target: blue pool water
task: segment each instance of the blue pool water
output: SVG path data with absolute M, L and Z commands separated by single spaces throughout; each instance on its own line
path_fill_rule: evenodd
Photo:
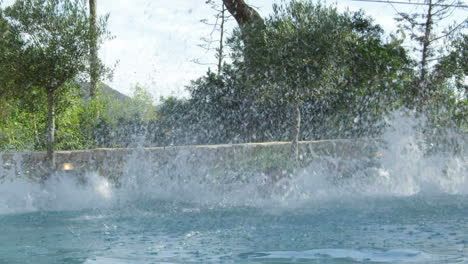
M 0 216 L 0 264 L 41 263 L 202 263 L 430 263 L 468 263 L 468 196 L 464 194 L 435 193 L 397 194 L 350 194 L 341 189 L 328 191 L 338 195 L 303 199 L 277 195 L 261 199 L 256 197 L 251 200 L 245 198 L 251 190 L 236 197 L 234 191 L 228 194 L 231 199 L 207 188 L 207 193 L 193 194 L 180 199 L 182 192 L 157 196 L 144 193 L 131 195 L 126 191 L 113 188 L 95 176 L 93 186 L 80 187 L 70 179 L 62 176 L 52 181 L 51 187 L 40 187 L 24 182 L 3 183 L 18 196 L 9 195 L 3 205 L 3 212 Z

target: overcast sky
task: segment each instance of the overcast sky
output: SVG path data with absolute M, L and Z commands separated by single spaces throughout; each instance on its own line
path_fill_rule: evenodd
M 110 86 L 127 95 L 131 95 L 133 86 L 138 83 L 149 91 L 157 99 L 161 96 L 187 96 L 184 87 L 192 80 L 204 74 L 209 66 L 193 63 L 197 59 L 201 61 L 214 63 L 215 59 L 212 53 L 208 53 L 197 45 L 202 43 L 201 38 L 209 36 L 213 28 L 200 22 L 204 18 L 214 22 L 214 11 L 202 0 L 97 0 L 99 14 L 110 13 L 109 28 L 114 38 L 105 42 L 100 51 L 100 56 L 108 66 L 115 65 L 113 81 L 105 80 Z M 336 4 L 340 10 L 348 9 L 355 11 L 362 9 L 388 32 L 396 30 L 394 20 L 396 7 L 400 11 L 407 11 L 414 6 L 358 2 L 350 0 L 325 1 L 330 4 Z M 246 0 L 250 5 L 254 6 L 263 17 L 267 17 L 272 11 L 272 3 L 281 3 L 281 0 Z M 227 27 L 232 28 L 237 24 L 232 20 Z M 11 4 L 15 0 L 4 0 L 4 4 Z M 460 14 L 466 18 L 467 13 Z

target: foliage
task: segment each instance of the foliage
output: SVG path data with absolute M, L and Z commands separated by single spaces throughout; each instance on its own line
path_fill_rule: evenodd
M 307 123 L 323 123 L 327 119 L 338 126 L 307 128 L 313 133 L 305 136 L 313 138 L 327 131 L 346 131 L 350 132 L 347 136 L 365 136 L 372 132 L 373 126 L 378 124 L 383 114 L 393 108 L 401 95 L 402 85 L 409 73 L 407 56 L 398 39 L 394 38 L 387 42 L 383 41 L 383 31 L 362 13 L 339 13 L 335 8 L 309 2 L 291 1 L 289 5 L 282 7 L 276 6 L 274 14 L 266 23 L 267 49 L 267 56 L 265 68 L 267 74 L 266 81 L 272 84 L 266 87 L 270 97 L 278 96 L 277 100 L 286 100 L 288 104 L 306 104 L 302 111 L 308 114 Z M 329 115 L 333 112 L 338 113 L 335 117 Z M 341 136 L 337 134 L 329 136 Z
M 416 54 L 417 60 L 416 68 L 418 76 L 411 87 L 411 93 L 415 103 L 413 106 L 419 110 L 433 103 L 431 97 L 435 96 L 445 90 L 447 79 L 454 77 L 460 85 L 466 75 L 466 63 L 461 62 L 460 59 L 466 61 L 465 57 L 456 54 L 466 53 L 466 33 L 462 33 L 468 28 L 468 20 L 464 19 L 461 23 L 454 23 L 447 25 L 447 21 L 456 8 L 456 3 L 460 4 L 460 1 L 436 0 L 427 2 L 423 11 L 417 11 L 410 13 L 400 12 L 396 19 L 401 32 L 404 36 L 408 36 L 414 53 Z
M 290 140 L 292 123 L 295 117 L 294 107 L 298 104 L 303 117 L 304 130 L 301 139 L 311 139 L 370 136 L 377 135 L 383 126 L 383 115 L 403 103 L 406 85 L 410 82 L 412 73 L 409 60 L 400 40 L 394 37 L 387 41 L 383 41 L 383 31 L 360 12 L 356 13 L 340 13 L 334 8 L 308 2 L 293 1 L 288 5 L 275 7 L 275 13 L 265 21 L 265 27 L 263 33 L 265 46 L 256 46 L 258 58 L 250 59 L 247 66 L 244 61 L 244 48 L 243 36 L 237 31 L 229 42 L 232 49 L 232 64 L 225 64 L 221 76 L 210 72 L 196 80 L 188 87 L 191 97 L 184 103 L 185 117 L 179 111 L 177 119 L 184 119 L 184 126 L 190 135 L 190 142 L 203 143 L 214 143 L 283 140 Z M 186 139 L 188 135 L 180 135 L 180 141 Z
M 47 115 L 47 155 L 50 168 L 55 169 L 54 150 L 56 146 L 56 126 L 61 126 L 62 130 L 66 127 L 76 125 L 77 116 L 69 116 L 64 120 L 72 120 L 68 123 L 62 124 L 56 123 L 56 115 L 66 114 L 65 110 L 58 107 L 61 100 L 73 100 L 68 84 L 86 71 L 88 62 L 88 53 L 92 37 L 90 30 L 88 17 L 82 1 L 78 0 L 18 0 L 13 4 L 0 13 L 1 35 L 6 36 L 0 43 L 1 48 L 4 52 L 0 59 L 0 63 L 3 76 L 0 80 L 0 92 L 12 98 L 21 98 L 26 96 L 31 103 L 44 104 L 41 97 L 36 94 L 46 93 Z M 71 128 L 61 142 L 75 142 L 80 145 L 80 137 L 71 138 L 75 129 Z M 58 140 L 61 135 L 57 134 Z M 104 33 L 101 29 L 100 34 Z
M 173 145 L 177 145 L 199 143 L 192 138 L 197 134 L 193 128 L 194 121 L 189 118 L 196 116 L 193 114 L 188 114 L 194 111 L 189 103 L 186 99 L 180 99 L 173 97 L 166 98 L 161 98 L 161 102 L 156 110 L 158 118 L 155 122 L 151 122 L 149 130 L 152 136 L 150 141 L 162 146 Z
M 105 147 L 125 147 L 146 146 L 151 142 L 154 137 L 149 131 L 149 126 L 157 117 L 153 103 L 153 99 L 149 93 L 139 85 L 133 86 L 134 92 L 133 97 L 124 99 L 123 101 L 112 95 L 104 96 L 99 92 L 95 102 L 95 106 L 99 111 L 98 117 L 89 127 L 88 131 L 92 131 L 90 139 L 96 146 Z M 83 122 L 87 122 L 91 116 L 87 115 L 82 117 Z
M 361 12 L 338 12 L 336 8 L 308 1 L 293 1 L 274 8 L 274 14 L 262 21 L 262 27 L 237 29 L 227 43 L 230 48 L 231 63 L 226 63 L 215 73 L 209 71 L 188 86 L 189 98 L 162 97 L 159 106 L 154 106 L 153 99 L 146 90 L 136 84 L 133 97 L 124 99 L 104 94 L 101 88 L 95 97 L 89 99 L 76 78 L 87 71 L 88 31 L 86 13 L 78 1 L 66 0 L 21 0 L 0 14 L 0 150 L 43 150 L 46 146 L 47 94 L 53 85 L 57 118 L 57 147 L 61 149 L 75 149 L 99 147 L 129 147 L 163 145 L 208 144 L 290 140 L 298 109 L 302 117 L 302 140 L 367 137 L 379 136 L 386 124 L 385 120 L 388 113 L 403 107 L 414 108 L 418 101 L 417 87 L 420 76 L 419 64 L 411 60 L 400 38 L 385 35 L 382 29 Z M 449 127 L 458 132 L 466 133 L 468 127 L 466 75 L 467 69 L 467 36 L 460 31 L 446 38 L 446 50 L 440 52 L 441 57 L 433 63 L 427 78 L 432 90 L 421 110 L 427 117 L 426 135 L 435 142 L 444 133 L 442 128 Z M 283 157 L 266 158 L 264 163 L 270 166 Z M 53 13 L 50 17 L 44 16 L 45 11 Z M 251 38 L 245 34 L 255 34 Z
M 150 142 L 150 137 L 154 138 L 153 134 L 148 132 L 148 126 L 157 119 L 151 96 L 140 86 L 135 86 L 134 97 L 123 100 L 111 95 L 103 95 L 103 89 L 98 89 L 96 96 L 87 100 L 83 95 L 87 92 L 81 83 L 72 82 L 66 84 L 65 93 L 57 103 L 58 114 L 57 119 L 56 144 L 58 149 L 65 150 L 71 150 L 101 147 L 127 147 Z M 23 150 L 44 150 L 46 143 L 46 130 L 47 110 L 45 106 L 46 96 L 42 94 L 42 98 L 35 99 L 38 104 L 34 104 L 29 107 L 25 107 L 21 100 L 3 98 L 0 107 L 1 116 L 0 121 L 0 150 L 4 151 Z
M 42 142 L 45 121 L 44 109 L 29 109 L 22 106 L 21 100 L 7 100 L 3 97 L 0 102 L 0 150 L 22 150 L 37 149 L 38 145 Z
M 468 39 L 466 33 L 468 26 L 468 20 L 464 19 L 461 23 L 453 23 L 446 26 L 455 8 L 454 2 L 444 0 L 428 1 L 423 11 L 417 11 L 410 13 L 400 13 L 398 18 L 400 30 L 403 35 L 409 36 L 417 58 L 416 70 L 417 76 L 409 87 L 409 96 L 407 107 L 415 110 L 421 115 L 425 116 L 427 121 L 422 128 L 430 149 L 437 150 L 442 150 L 449 145 L 458 145 L 454 142 L 443 142 L 455 137 L 449 134 L 468 133 L 468 116 L 467 108 L 468 104 L 466 76 L 468 70 L 467 57 Z
M 80 5 L 81 1 L 43 0 L 26 0 L 24 1 L 16 1 L 14 5 L 6 8 L 4 12 L 4 19 L 8 21 L 10 29 L 6 34 L 14 34 L 17 41 L 12 43 L 8 41 L 4 44 L 10 51 L 10 57 L 3 56 L 2 65 L 9 65 L 15 76 L 15 86 L 11 89 L 22 89 L 27 92 L 30 87 L 50 88 L 57 89 L 67 81 L 72 79 L 80 73 L 85 71 L 89 42 L 88 20 L 84 8 Z M 14 45 L 19 41 L 21 45 Z

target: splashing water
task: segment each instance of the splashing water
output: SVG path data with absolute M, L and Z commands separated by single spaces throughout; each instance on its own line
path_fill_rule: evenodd
M 113 187 L 106 179 L 95 174 L 85 175 L 87 184 L 80 184 L 77 179 L 69 177 L 56 175 L 50 178 L 42 184 L 33 183 L 24 179 L 10 179 L 3 182 L 0 186 L 0 214 L 10 214 L 41 211 L 80 210 L 90 208 L 98 208 L 107 207 L 112 204 L 113 194 Z
M 57 174 L 41 184 L 14 177 L 6 178 L 0 185 L 0 263 L 276 263 L 468 263 L 468 169 L 464 141 L 460 136 L 461 153 L 445 152 L 427 153 L 423 135 L 413 128 L 419 123 L 413 118 L 397 115 L 393 122 L 397 124 L 384 133 L 382 144 L 369 166 L 357 166 L 352 170 L 337 170 L 340 163 L 358 164 L 364 157 L 352 157 L 346 160 L 331 156 L 318 159 L 305 168 L 296 171 L 292 177 L 284 177 L 273 184 L 263 173 L 253 173 L 239 180 L 218 179 L 209 175 L 208 170 L 185 171 L 177 178 L 169 178 L 165 169 L 153 174 L 149 162 L 135 158 L 129 162 L 124 174 L 117 185 L 95 173 L 89 173 L 80 178 Z

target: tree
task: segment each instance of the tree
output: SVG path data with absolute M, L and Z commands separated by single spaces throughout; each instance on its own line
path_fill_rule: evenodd
M 421 123 L 419 127 L 424 135 L 428 150 L 439 151 L 445 151 L 456 148 L 459 144 L 453 141 L 453 134 L 466 133 L 468 127 L 467 123 L 468 118 L 467 109 L 468 104 L 466 75 L 468 71 L 467 58 L 468 51 L 466 30 L 468 26 L 468 19 L 464 18 L 461 22 L 450 21 L 453 13 L 464 6 L 461 1 L 435 0 L 425 0 L 423 4 L 424 8 L 408 13 L 399 12 L 398 20 L 401 33 L 409 36 L 416 56 L 416 67 L 417 75 L 409 89 L 407 105 L 410 109 L 415 109 L 419 115 L 425 115 L 425 122 Z
M 241 29 L 245 29 L 249 26 L 254 25 L 258 23 L 263 23 L 263 20 L 256 10 L 246 4 L 244 0 L 223 0 L 223 2 L 226 7 L 231 14 L 236 20 L 238 24 Z
M 172 131 L 188 130 L 194 140 L 183 143 L 215 143 L 290 140 L 294 141 L 292 155 L 297 158 L 297 141 L 302 140 L 378 136 L 384 125 L 384 115 L 397 107 L 412 76 L 411 65 L 401 41 L 395 37 L 384 40 L 383 30 L 362 13 L 338 13 L 335 8 L 296 1 L 282 7 L 277 7 L 277 13 L 265 19 L 264 37 L 265 45 L 257 48 L 259 58 L 254 58 L 255 74 L 248 70 L 244 58 L 242 34 L 236 34 L 228 41 L 233 55 L 231 64 L 226 63 L 220 76 L 210 72 L 196 80 L 188 88 L 191 97 L 184 105 L 189 105 L 177 116 L 185 115 L 181 124 L 185 128 Z M 191 137 L 181 134 L 175 138 L 179 139 Z M 168 122 L 175 126 L 175 122 Z
M 227 55 L 225 51 L 225 45 L 224 47 L 226 29 L 225 25 L 229 19 L 226 7 L 223 3 L 219 4 L 213 0 L 207 0 L 205 3 L 210 5 L 212 10 L 216 11 L 215 18 L 215 22 L 213 23 L 206 19 L 201 20 L 201 22 L 213 28 L 209 36 L 210 37 L 203 37 L 200 39 L 204 42 L 198 46 L 208 51 L 215 50 L 215 57 L 217 61 L 216 65 L 218 74 L 221 74 L 224 59 Z M 202 63 L 197 59 L 193 62 L 200 64 L 204 64 L 209 65 L 212 63 Z M 217 47 L 213 48 L 212 45 L 217 43 Z M 219 34 L 218 39 L 215 35 L 215 32 Z
M 99 69 L 98 46 L 98 28 L 97 19 L 96 0 L 89 0 L 89 7 L 90 29 L 90 35 L 91 37 L 90 46 L 90 96 L 91 98 L 95 96 L 98 85 L 99 79 Z
M 267 107 L 274 107 L 290 112 L 284 115 L 270 115 L 265 112 L 263 116 L 265 121 L 277 118 L 286 118 L 278 122 L 290 124 L 289 138 L 293 143 L 293 156 L 298 157 L 298 141 L 305 137 L 315 139 L 326 136 L 337 137 L 345 134 L 341 131 L 351 131 L 346 136 L 368 133 L 377 133 L 382 114 L 395 105 L 403 87 L 411 73 L 406 52 L 401 46 L 401 41 L 394 37 L 387 42 L 383 42 L 383 31 L 361 13 L 339 13 L 335 8 L 313 3 L 309 1 L 292 1 L 288 4 L 274 6 L 274 14 L 270 17 L 263 19 L 242 1 L 231 1 L 231 6 L 226 3 L 229 11 L 236 17 L 240 30 L 230 41 L 233 53 L 242 58 L 234 58 L 234 65 L 240 70 L 245 69 L 245 73 L 236 73 L 245 77 L 242 82 L 251 89 L 244 92 L 244 99 L 255 101 L 256 111 L 268 111 L 279 112 Z M 273 129 L 273 134 L 284 133 L 281 125 Z M 305 128 L 307 133 L 300 135 Z M 245 39 L 250 35 L 254 39 Z
M 458 9 L 463 3 L 459 1 L 437 0 L 424 0 L 425 10 L 421 12 L 409 13 L 399 12 L 399 17 L 395 19 L 398 21 L 401 32 L 409 35 L 410 39 L 415 42 L 415 50 L 418 54 L 417 64 L 418 70 L 418 76 L 415 82 L 413 95 L 419 103 L 419 107 L 425 104 L 436 90 L 440 87 L 440 82 L 434 82 L 436 79 L 440 81 L 440 73 L 436 70 L 440 70 L 444 67 L 433 66 L 443 61 L 448 56 L 453 56 L 451 45 L 447 45 L 450 38 L 462 33 L 464 29 L 468 28 L 468 20 L 466 19 L 460 23 L 451 25 L 443 29 L 443 25 L 457 7 Z M 449 49 L 441 48 L 441 44 L 449 47 Z
M 88 16 L 82 1 L 78 0 L 18 0 L 13 5 L 6 8 L 2 14 L 2 19 L 5 30 L 2 34 L 10 37 L 1 42 L 1 47 L 7 51 L 1 58 L 0 64 L 6 77 L 2 81 L 0 88 L 9 91 L 13 94 L 33 94 L 38 90 L 44 92 L 47 97 L 47 153 L 50 169 L 55 169 L 55 124 L 57 103 L 62 95 L 68 89 L 65 84 L 85 72 L 88 61 L 88 53 L 92 40 Z
M 265 45 L 265 41 L 263 31 L 265 27 L 263 19 L 256 10 L 247 4 L 246 4 L 244 0 L 223 0 L 223 2 L 229 12 L 236 20 L 239 26 L 244 46 L 243 50 L 245 63 L 247 67 L 246 69 L 252 73 L 256 71 L 254 66 L 255 60 L 262 59 L 262 55 L 257 53 L 262 51 L 261 47 Z
M 323 110 L 329 110 L 327 105 L 334 105 L 338 109 L 343 109 L 342 104 L 346 105 L 347 111 L 361 102 L 372 106 L 372 102 L 360 101 L 364 99 L 374 101 L 384 99 L 379 94 L 391 95 L 397 87 L 392 79 L 403 73 L 407 62 L 406 54 L 396 39 L 387 44 L 382 41 L 382 30 L 361 13 L 339 13 L 335 8 L 313 3 L 309 1 L 292 1 L 284 6 L 274 5 L 274 14 L 266 20 L 264 33 L 266 41 L 263 59 L 257 67 L 261 76 L 257 77 L 265 85 L 261 85 L 262 93 L 275 100 L 283 100 L 290 106 L 295 122 L 291 122 L 291 137 L 293 144 L 293 152 L 295 156 L 299 156 L 297 143 L 301 138 L 301 130 L 303 115 L 306 106 L 317 108 L 313 114 L 314 119 L 320 119 L 320 115 L 324 115 Z M 353 112 L 356 123 L 365 116 L 360 109 L 361 114 Z

